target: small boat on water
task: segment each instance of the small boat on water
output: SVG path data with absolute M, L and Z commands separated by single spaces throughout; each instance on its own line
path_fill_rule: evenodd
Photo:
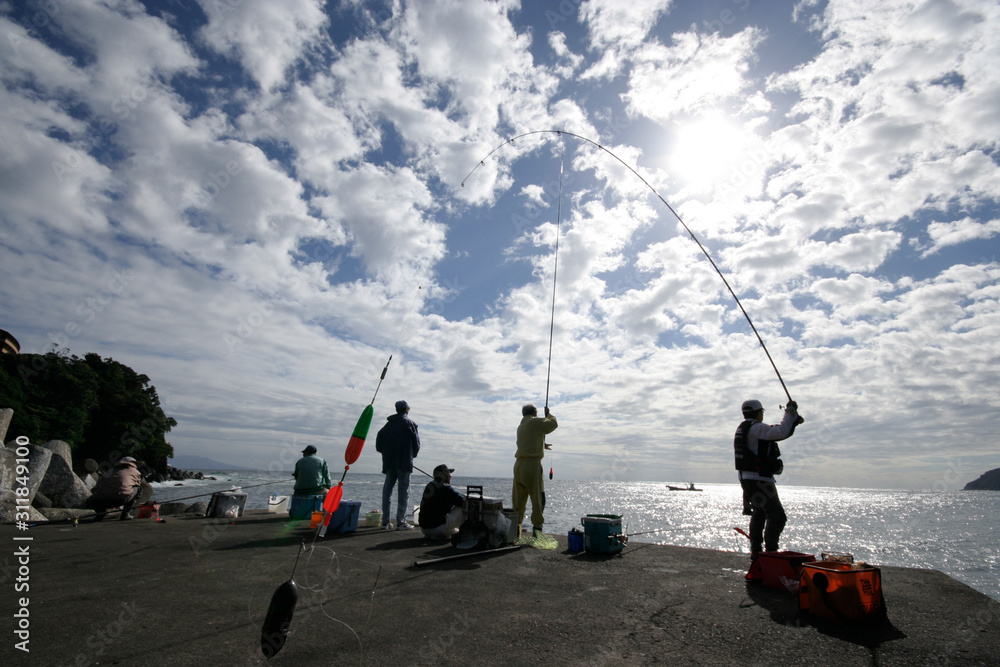
M 672 491 L 704 491 L 702 489 L 695 488 L 694 482 L 689 482 L 687 487 L 682 487 L 670 485 L 667 485 L 667 488 Z

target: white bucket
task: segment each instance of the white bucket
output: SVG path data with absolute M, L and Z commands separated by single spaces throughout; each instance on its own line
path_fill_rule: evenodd
M 274 494 L 269 498 L 268 505 L 268 513 L 288 513 L 289 496 L 283 496 Z

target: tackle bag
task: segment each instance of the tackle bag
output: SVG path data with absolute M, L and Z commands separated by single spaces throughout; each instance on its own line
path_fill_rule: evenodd
M 779 551 L 777 552 L 763 552 L 754 560 L 745 576 L 746 582 L 759 583 L 766 587 L 795 593 L 799 583 L 803 564 L 815 561 L 814 555 L 790 551 Z
M 804 563 L 801 570 L 799 597 L 799 610 L 824 619 L 847 623 L 863 623 L 878 624 L 887 620 L 885 602 L 882 593 L 880 568 L 832 561 Z

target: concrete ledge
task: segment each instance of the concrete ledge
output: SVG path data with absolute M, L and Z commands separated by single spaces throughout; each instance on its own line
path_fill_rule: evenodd
M 19 598 L 28 597 L 30 654 L 16 649 L 17 636 L 6 633 L 3 664 L 288 665 L 544 665 L 665 664 L 706 665 L 995 665 L 1000 654 L 1000 604 L 937 571 L 882 567 L 890 626 L 879 628 L 848 627 L 800 616 L 794 596 L 744 584 L 747 557 L 727 552 L 633 543 L 611 558 L 568 554 L 564 535 L 557 550 L 521 549 L 414 568 L 414 561 L 461 553 L 449 545 L 426 541 L 418 531 L 398 532 L 367 528 L 318 540 L 313 551 L 302 553 L 295 571 L 299 600 L 286 646 L 268 662 L 260 651 L 260 630 L 271 593 L 292 574 L 301 541 L 313 541 L 307 522 L 255 511 L 235 521 L 173 516 L 161 524 L 150 519 L 41 526 L 25 531 L 0 525 L 4 616 L 9 619 L 22 609 Z M 16 550 L 28 547 L 28 591 L 16 592 L 19 565 Z

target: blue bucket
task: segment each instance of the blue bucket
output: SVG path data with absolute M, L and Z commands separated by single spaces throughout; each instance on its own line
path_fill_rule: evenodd
M 579 553 L 583 551 L 585 547 L 584 533 L 576 528 L 572 528 L 568 534 L 568 551 L 571 553 Z

